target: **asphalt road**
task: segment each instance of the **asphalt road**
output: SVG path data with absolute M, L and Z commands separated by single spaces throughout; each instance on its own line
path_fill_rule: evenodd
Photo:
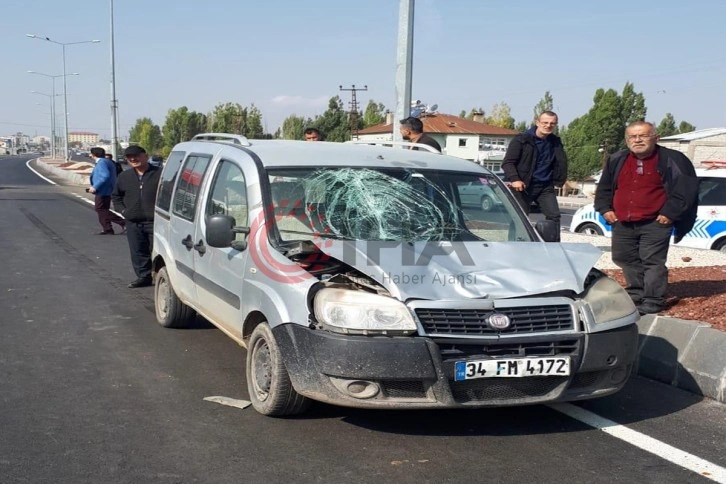
M 202 400 L 209 395 L 247 399 L 243 368 L 245 351 L 201 319 L 191 330 L 167 330 L 155 324 L 152 288 L 126 289 L 125 284 L 134 278 L 124 236 L 92 236 L 100 228 L 82 187 L 51 186 L 25 167 L 26 156 L 0 159 L 0 252 L 4 254 L 0 282 L 1 335 L 0 342 L 0 481 L 4 483 L 124 483 L 149 482 L 250 483 L 486 482 L 645 483 L 726 482 L 726 407 L 671 387 L 635 377 L 618 395 L 557 409 L 545 406 L 469 411 L 364 411 L 317 404 L 303 417 L 280 419 L 265 418 L 249 408 L 243 410 Z M 606 427 L 607 433 L 561 412 L 588 410 L 587 421 Z

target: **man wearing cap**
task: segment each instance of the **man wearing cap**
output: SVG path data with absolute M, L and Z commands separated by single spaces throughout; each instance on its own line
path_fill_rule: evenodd
M 441 147 L 437 141 L 423 132 L 423 122 L 419 119 L 415 117 L 409 117 L 400 121 L 400 132 L 403 139 L 414 143 L 427 145 L 433 147 L 440 153 L 441 151 Z M 415 150 L 419 150 L 419 147 L 412 146 L 410 149 Z
M 124 155 L 131 169 L 126 170 L 119 175 L 112 196 L 116 211 L 122 214 L 126 220 L 127 235 L 132 263 L 137 279 L 128 284 L 129 288 L 152 286 L 152 273 L 151 255 L 153 240 L 153 225 L 156 194 L 161 172 L 160 168 L 150 165 L 148 161 L 148 156 L 144 148 L 135 144 L 125 149 Z

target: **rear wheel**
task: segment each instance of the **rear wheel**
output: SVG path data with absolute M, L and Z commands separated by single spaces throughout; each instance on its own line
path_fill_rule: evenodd
M 155 299 L 155 310 L 157 321 L 161 326 L 169 328 L 187 328 L 193 323 L 196 317 L 196 312 L 181 301 L 176 294 L 171 284 L 166 268 L 162 267 L 157 274 L 154 293 Z
M 487 211 L 487 212 L 492 210 L 494 204 L 492 199 L 491 198 L 487 196 L 483 196 L 480 203 L 481 204 L 481 208 L 483 211 Z
M 268 324 L 264 321 L 254 329 L 247 346 L 246 375 L 248 391 L 253 407 L 261 414 L 269 416 L 282 416 L 299 414 L 305 411 L 310 405 L 310 400 L 295 391 L 283 362 L 281 353 Z
M 714 244 L 713 249 L 722 252 L 726 253 L 726 238 L 722 238 Z
M 597 225 L 593 223 L 585 223 L 577 228 L 576 232 L 591 235 L 598 235 L 602 236 L 603 232 L 601 228 Z

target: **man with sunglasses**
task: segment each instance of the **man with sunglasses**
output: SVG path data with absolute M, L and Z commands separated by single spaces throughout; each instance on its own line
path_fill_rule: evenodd
M 626 127 L 625 138 L 628 149 L 617 152 L 609 157 L 597 187 L 594 207 L 612 227 L 612 260 L 622 268 L 627 290 L 641 314 L 657 313 L 665 309 L 665 300 L 668 272 L 666 263 L 671 234 L 676 244 L 689 232 L 695 223 L 698 201 L 698 182 L 692 162 L 681 152 L 665 148 L 657 145 L 658 138 L 654 124 L 638 120 Z

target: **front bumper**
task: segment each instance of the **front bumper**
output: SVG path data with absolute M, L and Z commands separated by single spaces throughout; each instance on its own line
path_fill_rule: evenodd
M 297 324 L 284 324 L 272 329 L 296 392 L 313 399 L 345 406 L 364 408 L 447 408 L 521 405 L 602 397 L 620 390 L 628 380 L 637 352 L 637 328 L 635 324 L 600 333 L 511 338 L 505 341 L 439 339 L 418 336 L 406 337 L 379 337 L 344 335 L 311 329 Z M 544 376 L 512 378 L 486 378 L 463 381 L 454 381 L 454 362 L 469 359 L 520 358 L 530 356 L 570 356 L 572 374 L 566 377 Z

